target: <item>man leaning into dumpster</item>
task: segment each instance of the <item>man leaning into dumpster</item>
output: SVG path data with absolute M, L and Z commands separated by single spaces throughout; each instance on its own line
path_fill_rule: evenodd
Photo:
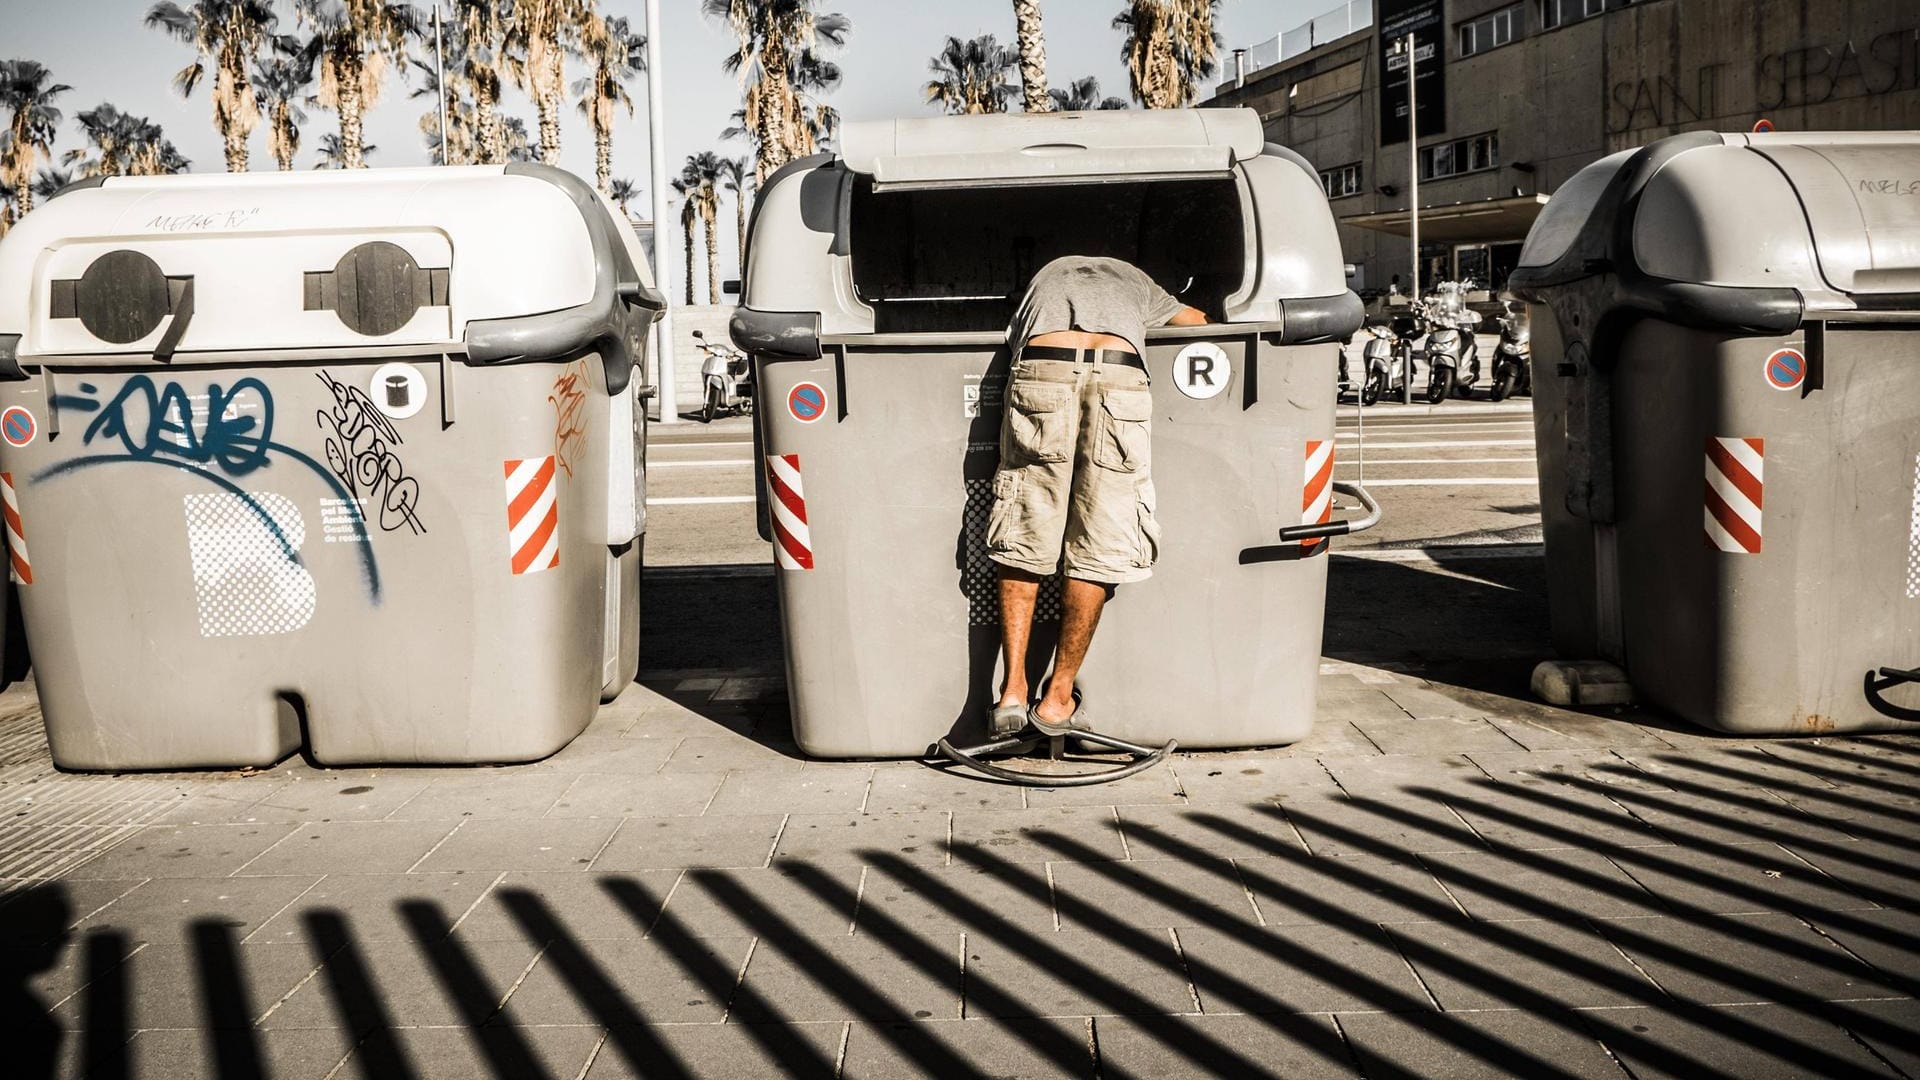
M 1028 724 L 1047 736 L 1092 729 L 1075 680 L 1113 587 L 1149 577 L 1159 544 L 1150 471 L 1151 396 L 1143 358 L 1146 327 L 1204 325 L 1207 316 L 1172 296 L 1143 271 L 1121 259 L 1071 256 L 1053 260 L 1035 274 L 1008 330 L 1014 357 L 1007 388 L 987 541 L 989 554 L 999 566 L 1005 682 L 989 722 L 994 736 L 1015 734 Z M 1052 673 L 1039 700 L 1031 702 L 1026 653 L 1040 583 L 1064 571 L 1063 617 Z

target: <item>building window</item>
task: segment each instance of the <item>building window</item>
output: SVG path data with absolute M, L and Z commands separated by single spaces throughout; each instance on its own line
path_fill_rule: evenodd
M 1422 181 L 1439 179 L 1496 168 L 1499 164 L 1498 141 L 1496 134 L 1487 133 L 1422 148 L 1419 153 L 1419 168 Z
M 1459 56 L 1470 56 L 1510 43 L 1516 38 L 1522 16 L 1523 4 L 1516 3 L 1458 26 Z
M 1320 176 L 1323 188 L 1329 199 L 1336 199 L 1359 194 L 1361 190 L 1361 173 L 1359 164 L 1355 163 L 1320 171 Z
M 1628 7 L 1636 0 L 1540 0 L 1542 28 L 1549 30 L 1603 14 L 1608 10 Z

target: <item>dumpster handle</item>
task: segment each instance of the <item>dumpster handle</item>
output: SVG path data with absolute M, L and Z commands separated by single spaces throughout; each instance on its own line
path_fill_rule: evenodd
M 1893 719 L 1911 722 L 1920 722 L 1920 709 L 1901 707 L 1885 701 L 1880 696 L 1881 692 L 1895 686 L 1910 683 L 1920 683 L 1920 669 L 1899 669 L 1881 666 L 1876 673 L 1870 670 L 1865 674 L 1864 691 L 1870 705 L 1878 712 Z
M 1367 513 L 1361 518 L 1329 522 L 1324 524 L 1288 526 L 1279 530 L 1279 538 L 1284 542 L 1312 540 L 1348 534 L 1371 528 L 1379 522 L 1382 513 L 1378 503 L 1361 484 L 1335 481 L 1331 486 L 1334 490 L 1357 499 Z

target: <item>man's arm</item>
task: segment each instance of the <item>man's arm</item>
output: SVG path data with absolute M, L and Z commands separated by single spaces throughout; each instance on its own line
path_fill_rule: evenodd
M 1189 306 L 1184 306 L 1170 318 L 1167 324 L 1173 326 L 1196 326 L 1207 325 L 1209 321 L 1205 313 L 1199 309 Z

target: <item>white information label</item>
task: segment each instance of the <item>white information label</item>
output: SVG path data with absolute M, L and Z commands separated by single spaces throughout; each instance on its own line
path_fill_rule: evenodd
M 368 391 L 375 408 L 386 416 L 396 419 L 406 419 L 420 412 L 427 402 L 427 384 L 424 377 L 414 365 L 396 362 L 383 365 L 374 372 Z
M 1226 389 L 1232 378 L 1231 363 L 1224 350 L 1216 343 L 1203 341 L 1189 344 L 1177 356 L 1173 365 L 1173 380 L 1177 389 L 1190 398 L 1207 399 L 1217 395 Z

